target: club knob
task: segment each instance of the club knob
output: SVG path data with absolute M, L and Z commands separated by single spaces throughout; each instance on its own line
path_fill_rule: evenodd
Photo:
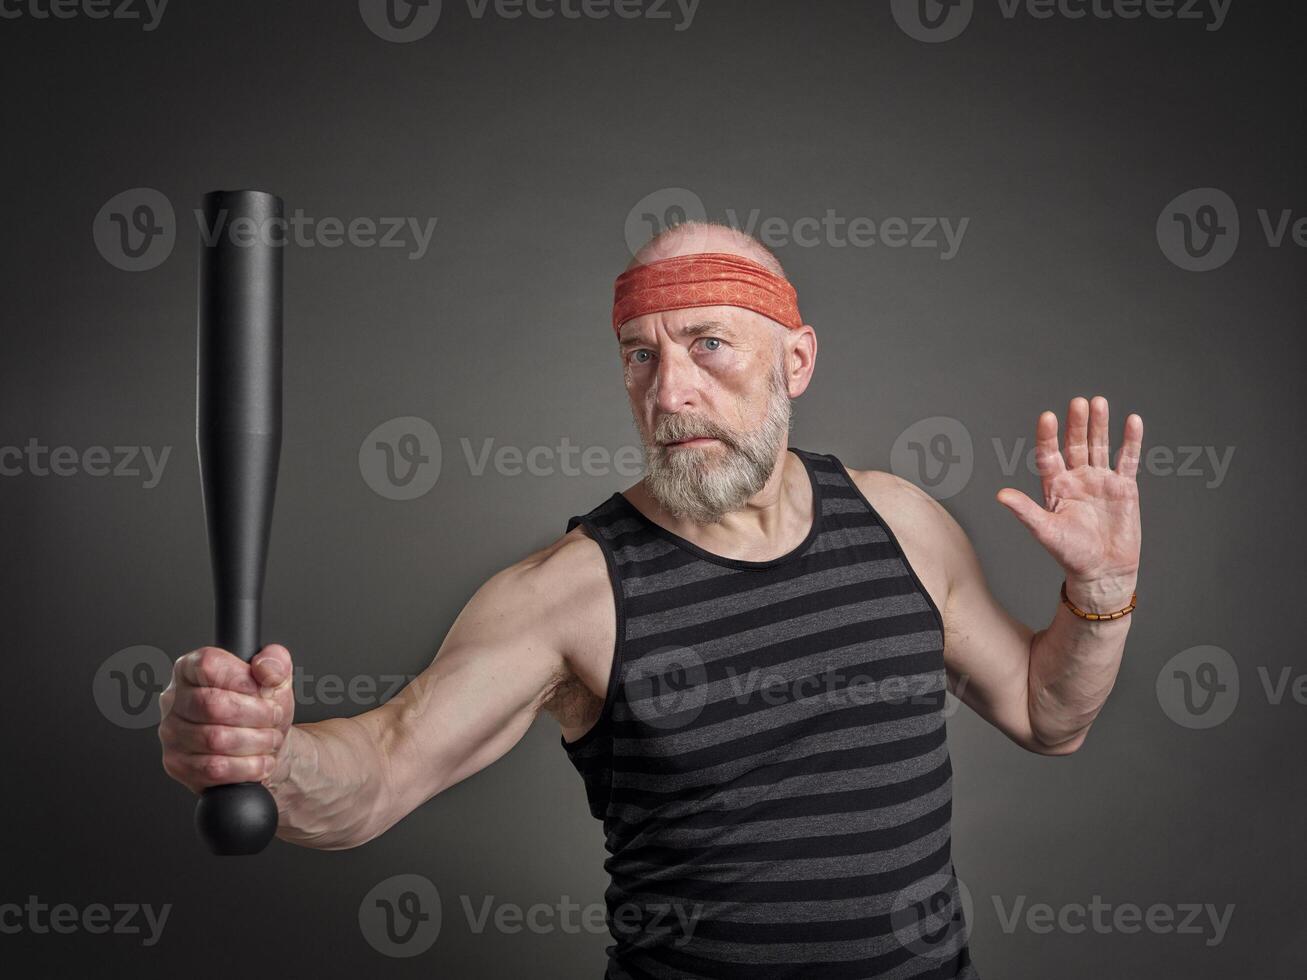
M 278 810 L 272 795 L 260 782 L 246 782 L 209 787 L 202 792 L 195 811 L 195 825 L 199 835 L 215 855 L 250 855 L 260 853 L 275 835 L 278 823 Z

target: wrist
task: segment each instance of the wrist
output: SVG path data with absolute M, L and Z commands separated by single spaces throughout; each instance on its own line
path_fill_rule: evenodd
M 297 790 L 295 774 L 305 753 L 312 750 L 313 737 L 299 726 L 293 724 L 287 729 L 283 743 L 278 751 L 273 769 L 265 783 L 279 803 L 283 803 Z
M 1067 576 L 1065 580 L 1065 590 L 1067 598 L 1080 609 L 1088 613 L 1105 614 L 1122 609 L 1129 605 L 1136 591 L 1137 577 L 1134 573 L 1127 574 L 1084 578 Z

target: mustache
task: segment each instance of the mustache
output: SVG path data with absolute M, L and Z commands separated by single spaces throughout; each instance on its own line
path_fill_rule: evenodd
M 662 444 L 696 437 L 717 439 L 729 446 L 735 446 L 734 434 L 709 421 L 679 415 L 663 416 L 655 426 L 654 437 L 657 443 Z

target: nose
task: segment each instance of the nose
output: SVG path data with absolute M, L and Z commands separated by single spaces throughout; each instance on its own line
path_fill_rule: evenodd
M 655 379 L 654 403 L 657 410 L 664 414 L 674 414 L 693 404 L 693 400 L 697 390 L 697 371 L 689 354 L 669 344 L 669 349 L 661 352 Z

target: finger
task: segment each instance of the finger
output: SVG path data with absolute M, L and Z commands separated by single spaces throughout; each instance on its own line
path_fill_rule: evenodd
M 169 752 L 164 756 L 164 768 L 168 774 L 194 790 L 204 789 L 209 786 L 243 782 L 260 782 L 272 773 L 275 761 L 272 756 L 265 755 L 245 757 L 237 757 L 217 755 L 187 755 Z
M 1090 465 L 1105 468 L 1109 467 L 1109 406 L 1107 401 L 1102 395 L 1093 397 L 1090 403 L 1089 434 L 1089 457 Z
M 1118 453 L 1116 471 L 1122 477 L 1135 478 L 1138 471 L 1142 448 L 1143 424 L 1140 415 L 1131 413 L 1127 418 L 1124 428 L 1122 445 Z
M 1056 413 L 1045 410 L 1039 417 L 1036 428 L 1036 461 L 1037 471 L 1040 477 L 1045 501 L 1051 497 L 1051 483 L 1054 478 L 1065 471 L 1065 461 L 1058 447 L 1058 419 Z
M 1048 511 L 1036 503 L 1024 493 L 1013 488 L 1003 488 L 996 494 L 996 499 L 1005 506 L 1038 538 L 1041 534 L 1044 522 L 1047 518 Z
M 161 724 L 161 738 L 169 748 L 184 754 L 238 756 L 275 755 L 284 740 L 284 733 L 278 728 L 247 728 L 219 725 L 199 725 L 174 718 Z
M 277 701 L 221 688 L 185 686 L 177 690 L 171 713 L 194 724 L 210 724 L 252 728 L 277 728 L 284 711 Z
M 1087 427 L 1089 414 L 1089 405 L 1087 399 L 1077 395 L 1069 402 L 1066 431 L 1066 446 L 1065 450 L 1068 469 L 1088 465 Z
M 292 663 L 290 653 L 284 646 L 277 644 L 268 644 L 250 662 L 251 671 L 254 679 L 261 689 L 289 688 L 292 676 Z
M 216 647 L 206 646 L 186 654 L 177 661 L 173 673 L 185 683 L 193 687 L 205 687 L 220 688 L 252 695 L 258 694 L 258 687 L 251 675 L 249 665 L 230 652 Z

